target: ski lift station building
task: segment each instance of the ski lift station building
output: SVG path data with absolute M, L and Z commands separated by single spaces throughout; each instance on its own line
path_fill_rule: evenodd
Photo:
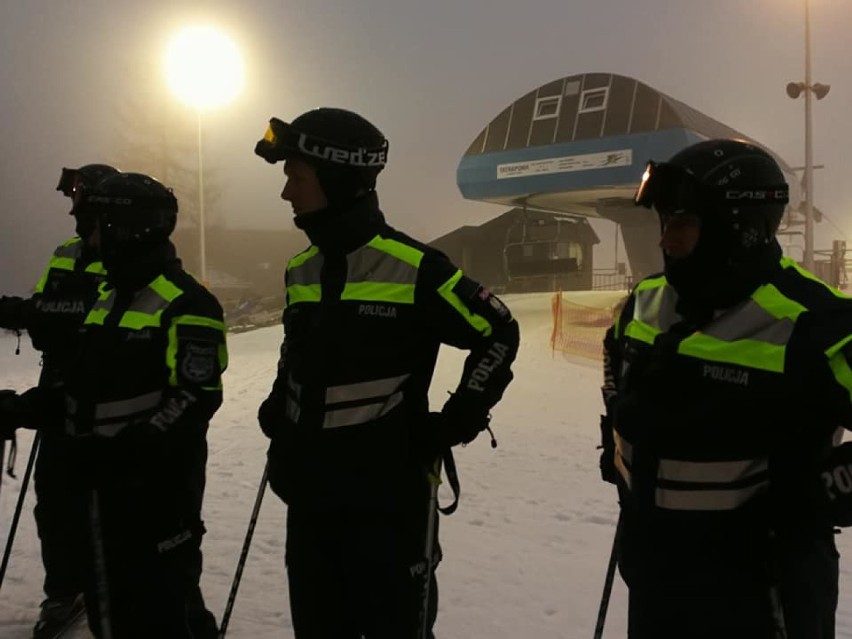
M 637 279 L 662 269 L 658 220 L 653 212 L 633 206 L 632 199 L 648 160 L 664 161 L 681 149 L 701 140 L 720 137 L 736 137 L 763 146 L 748 136 L 635 79 L 610 73 L 585 73 L 555 79 L 516 99 L 484 126 L 470 144 L 457 169 L 457 185 L 466 199 L 493 203 L 511 210 L 478 227 L 463 227 L 432 242 L 479 280 L 509 292 L 592 289 L 593 245 L 599 242 L 587 219 L 604 218 L 619 225 L 632 276 Z M 791 168 L 776 155 L 791 188 L 791 202 L 799 202 L 798 180 Z

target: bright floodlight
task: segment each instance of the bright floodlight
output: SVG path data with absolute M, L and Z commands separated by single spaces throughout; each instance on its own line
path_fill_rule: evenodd
M 233 99 L 241 90 L 243 83 L 243 71 L 241 58 L 235 44 L 226 36 L 209 26 L 197 26 L 184 29 L 172 41 L 168 47 L 165 60 L 167 78 L 169 86 L 179 99 L 197 109 L 204 109 L 222 105 Z

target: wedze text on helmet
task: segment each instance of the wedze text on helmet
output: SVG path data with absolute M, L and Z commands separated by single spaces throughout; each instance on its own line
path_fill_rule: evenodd
M 386 162 L 387 150 L 383 149 L 378 151 L 371 151 L 361 148 L 354 150 L 349 150 L 316 144 L 310 149 L 306 144 L 308 137 L 304 134 L 300 134 L 298 144 L 300 150 L 309 155 L 336 163 L 364 167 L 383 167 Z

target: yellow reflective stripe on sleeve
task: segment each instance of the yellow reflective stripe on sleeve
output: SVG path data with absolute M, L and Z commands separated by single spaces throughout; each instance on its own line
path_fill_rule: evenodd
M 287 288 L 288 303 L 291 304 L 302 302 L 319 302 L 321 299 L 321 285 L 316 284 L 310 285 L 292 285 Z
M 98 292 L 99 294 L 98 298 L 84 320 L 84 324 L 89 324 L 102 325 L 105 319 L 109 313 L 112 307 L 113 301 L 111 297 L 113 289 L 106 289 L 106 282 L 102 282 L 99 287 Z
M 169 384 L 177 387 L 177 358 L 178 346 L 177 331 L 179 325 L 207 327 L 222 333 L 222 343 L 218 345 L 217 353 L 220 370 L 220 375 L 227 367 L 228 363 L 227 348 L 225 343 L 226 337 L 226 325 L 221 321 L 208 317 L 192 315 L 182 315 L 174 318 L 168 331 L 168 344 L 166 352 L 166 362 L 169 372 Z M 217 386 L 202 387 L 203 390 L 222 390 L 221 374 Z
M 490 323 L 483 317 L 470 311 L 457 295 L 453 292 L 453 288 L 462 276 L 462 270 L 457 270 L 455 274 L 440 287 L 438 288 L 438 292 L 453 308 L 459 312 L 472 327 L 486 337 L 491 335 L 493 329 Z
M 341 294 L 341 300 L 381 301 L 394 303 L 413 304 L 415 295 L 415 286 L 411 284 L 372 282 L 366 282 L 346 283 Z
M 640 282 L 635 288 L 634 294 L 643 291 L 652 289 L 659 288 L 666 285 L 667 283 L 665 276 L 658 276 L 660 277 L 646 279 Z
M 105 268 L 100 261 L 90 263 L 85 269 L 85 272 L 92 273 L 100 275 L 106 275 L 107 273 Z
M 707 361 L 739 365 L 767 371 L 780 373 L 784 371 L 785 349 L 784 345 L 775 345 L 754 340 L 742 339 L 731 343 L 709 337 L 698 332 L 686 338 L 678 344 L 678 353 L 684 355 L 695 357 Z
M 311 247 L 302 253 L 295 256 L 288 262 L 287 269 L 295 268 L 301 265 L 305 262 L 319 253 L 319 249 L 315 246 L 311 246 Z
M 825 355 L 829 360 L 829 366 L 835 378 L 850 394 L 850 399 L 852 399 L 852 369 L 847 358 L 841 350 L 852 341 L 852 335 L 848 336 L 825 351 Z
M 36 293 L 40 293 L 44 291 L 44 287 L 46 284 L 50 271 L 56 269 L 56 270 L 73 271 L 75 264 L 75 259 L 68 257 L 61 257 L 53 256 L 50 260 L 46 269 L 41 278 L 36 285 L 35 290 Z
M 163 310 L 159 310 L 154 314 L 129 310 L 124 312 L 118 324 L 119 327 L 133 329 L 137 330 L 149 327 L 158 327 L 160 324 L 160 320 Z
M 785 319 L 796 320 L 800 314 L 807 311 L 807 308 L 794 300 L 787 297 L 782 293 L 772 284 L 767 284 L 758 288 L 751 297 L 763 310 L 777 319 Z
M 420 266 L 424 253 L 420 250 L 395 240 L 375 236 L 367 245 L 380 251 L 387 253 L 408 264 L 417 268 Z
M 648 344 L 653 344 L 656 337 L 661 331 L 643 322 L 636 320 L 628 322 L 624 332 L 624 336 L 629 337 Z
M 184 292 L 164 276 L 160 275 L 148 286 L 152 289 L 164 299 L 168 302 L 172 302 Z
M 101 325 L 103 324 L 109 312 L 109 309 L 103 308 L 98 308 L 90 310 L 85 319 L 83 324 L 87 324 Z
M 825 282 L 821 280 L 813 274 L 803 268 L 793 260 L 787 257 L 783 257 L 780 262 L 784 268 L 792 268 L 798 272 L 802 276 L 813 281 L 828 290 L 837 297 L 845 299 L 850 299 L 850 296 L 830 286 Z

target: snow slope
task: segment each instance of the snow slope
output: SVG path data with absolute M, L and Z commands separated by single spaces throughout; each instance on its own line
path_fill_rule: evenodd
M 441 638 L 535 639 L 592 637 L 617 514 L 614 488 L 599 481 L 597 466 L 598 415 L 601 409 L 599 365 L 595 362 L 554 357 L 549 350 L 550 307 L 548 294 L 504 297 L 521 324 L 523 344 L 515 367 L 516 379 L 495 412 L 492 424 L 500 446 L 492 451 L 485 436 L 455 453 L 462 482 L 462 501 L 456 514 L 441 519 L 444 560 L 439 569 L 440 605 L 436 634 Z M 207 524 L 203 586 L 209 606 L 219 618 L 223 612 L 265 460 L 266 442 L 256 425 L 256 410 L 272 383 L 281 333 L 280 326 L 230 336 L 231 364 L 225 378 L 225 402 L 211 424 L 205 520 Z M 227 636 L 259 639 L 292 637 L 283 557 L 285 508 L 271 492 L 267 492 Z M 0 639 L 28 638 L 41 596 L 42 569 L 31 510 L 34 498 L 29 495 L 0 601 Z M 38 378 L 37 356 L 23 339 L 21 356 L 14 356 L 14 336 L 0 337 L 0 386 L 24 390 Z M 432 401 L 438 406 L 456 383 L 464 353 L 445 348 L 432 386 Z M 617 577 L 604 637 L 625 637 L 626 590 Z M 842 567 L 838 636 L 852 638 L 852 605 L 844 596 L 852 590 L 852 573 Z M 0 540 L 4 540 L 21 482 L 4 476 L 0 501 Z M 29 449 L 30 433 L 21 433 L 18 472 L 22 475 Z M 839 537 L 841 555 L 852 554 L 852 534 Z M 90 637 L 82 628 L 73 637 Z

